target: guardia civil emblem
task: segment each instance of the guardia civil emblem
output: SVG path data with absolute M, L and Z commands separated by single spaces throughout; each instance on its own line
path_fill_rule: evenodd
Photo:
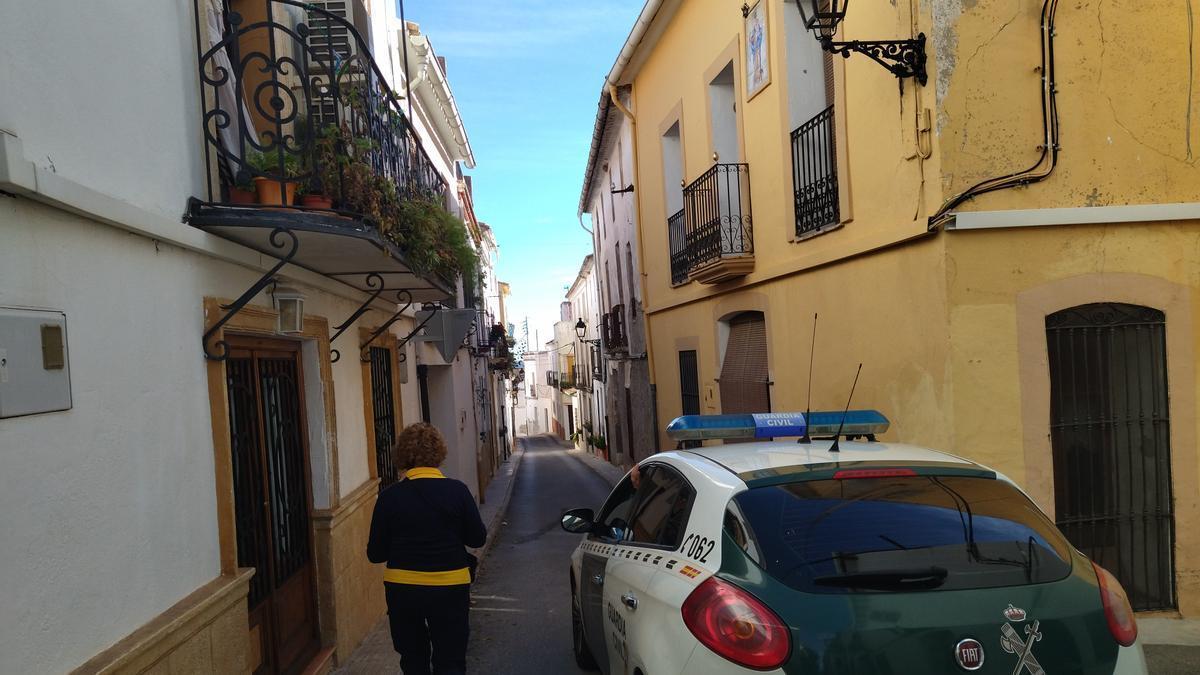
M 1042 635 L 1039 630 L 1039 621 L 1035 620 L 1030 624 L 1023 627 L 1024 638 L 1011 623 L 1005 623 L 1001 629 L 1001 646 L 1005 652 L 1016 655 L 1018 659 L 1011 675 L 1020 675 L 1027 671 L 1029 675 L 1046 675 L 1033 653 L 1034 644 L 1042 639 Z M 1004 612 L 1006 617 L 1013 621 L 1023 621 L 1025 617 L 1024 611 L 1011 606 Z M 1010 618 L 1010 610 L 1016 610 L 1013 614 L 1014 618 L 1019 611 L 1020 619 Z

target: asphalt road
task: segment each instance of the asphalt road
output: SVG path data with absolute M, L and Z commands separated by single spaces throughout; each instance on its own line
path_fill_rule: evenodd
M 472 593 L 472 632 L 468 658 L 468 671 L 492 675 L 567 674 L 585 673 L 575 666 L 571 651 L 569 579 L 569 557 L 580 537 L 560 530 L 559 517 L 564 509 L 578 507 L 598 508 L 611 490 L 608 483 L 550 439 L 542 437 L 528 439 L 503 527 L 482 566 Z

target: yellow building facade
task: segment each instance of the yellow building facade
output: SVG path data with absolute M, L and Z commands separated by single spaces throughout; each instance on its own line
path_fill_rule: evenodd
M 916 443 L 970 457 L 1017 479 L 1078 546 L 1118 573 L 1138 609 L 1167 616 L 1200 617 L 1200 537 L 1181 525 L 1200 516 L 1200 462 L 1196 457 L 1200 272 L 1200 69 L 1192 60 L 1200 19 L 1178 3 L 1018 2 L 852 3 L 835 40 L 891 40 L 926 35 L 928 82 L 898 78 L 861 53 L 826 57 L 791 0 L 760 0 L 743 8 L 723 0 L 649 1 L 606 82 L 634 130 L 637 219 L 651 372 L 662 448 L 670 447 L 661 427 L 683 411 L 805 410 L 810 379 L 813 410 L 843 407 L 859 362 L 863 363 L 853 405 L 881 409 L 893 422 L 884 440 Z

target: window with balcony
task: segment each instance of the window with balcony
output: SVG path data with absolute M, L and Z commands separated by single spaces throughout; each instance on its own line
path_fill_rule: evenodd
M 788 109 L 793 173 L 795 236 L 805 238 L 832 229 L 840 224 L 840 209 L 836 153 L 833 59 L 805 29 L 799 11 L 784 12 L 787 50 Z
M 461 218 L 447 210 L 447 178 L 438 171 L 371 51 L 362 2 L 300 2 L 293 0 L 225 0 L 209 4 L 197 14 L 199 86 L 207 176 L 206 191 L 190 200 L 185 217 L 192 226 L 343 281 L 366 292 L 408 290 L 417 302 L 449 300 L 458 276 L 471 277 L 477 254 L 454 228 L 464 228 Z

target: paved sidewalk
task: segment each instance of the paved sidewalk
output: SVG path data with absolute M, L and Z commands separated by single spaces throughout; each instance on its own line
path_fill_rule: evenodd
M 480 514 L 489 534 L 483 548 L 472 550 L 480 559 L 480 569 L 486 564 L 486 556 L 502 527 L 505 510 L 511 497 L 516 475 L 525 452 L 525 438 L 519 438 L 513 453 L 499 468 L 484 493 L 484 503 L 480 505 Z M 351 655 L 331 672 L 337 675 L 388 673 L 399 673 L 399 660 L 392 646 L 385 616 L 372 630 Z
M 559 441 L 568 449 L 568 453 L 579 460 L 589 469 L 601 476 L 611 485 L 615 486 L 628 472 L 624 469 L 614 465 L 609 462 L 586 451 L 575 449 L 567 442 Z

